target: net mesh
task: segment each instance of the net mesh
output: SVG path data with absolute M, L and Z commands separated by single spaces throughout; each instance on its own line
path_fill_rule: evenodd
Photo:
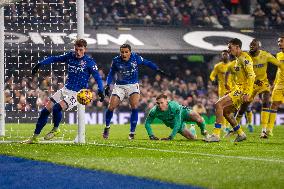
M 46 104 L 49 96 L 59 89 L 63 87 L 66 77 L 65 71 L 66 69 L 65 64 L 61 63 L 46 66 L 34 77 L 31 76 L 31 69 L 34 65 L 47 56 L 61 54 L 66 51 L 70 50 L 70 45 L 72 33 L 76 33 L 76 0 L 36 0 L 38 1 L 27 0 L 18 2 L 12 3 L 1 1 L 0 6 L 4 3 L 9 3 L 4 7 L 5 39 L 5 102 L 6 118 L 5 122 L 7 123 L 5 140 L 20 140 L 29 136 L 32 134 L 40 111 Z M 63 126 L 62 129 L 64 130 L 58 139 L 63 140 L 75 139 L 76 133 L 76 127 Z M 46 131 L 52 127 L 47 126 Z M 62 123 L 64 123 L 64 115 Z M 50 118 L 48 123 L 51 123 Z

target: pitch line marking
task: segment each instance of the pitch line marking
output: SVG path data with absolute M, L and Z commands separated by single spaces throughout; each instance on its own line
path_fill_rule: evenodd
M 118 145 L 110 144 L 106 144 L 92 143 L 93 145 L 102 146 L 112 147 L 119 148 L 125 148 L 143 150 L 153 151 L 166 152 L 173 153 L 188 154 L 205 156 L 212 157 L 227 158 L 236 159 L 247 160 L 260 161 L 278 163 L 284 163 L 284 160 L 279 159 L 267 159 L 254 157 L 238 156 L 234 156 L 222 155 L 205 153 L 201 153 L 185 151 L 168 150 L 162 149 L 149 148 L 139 147 L 135 147 Z

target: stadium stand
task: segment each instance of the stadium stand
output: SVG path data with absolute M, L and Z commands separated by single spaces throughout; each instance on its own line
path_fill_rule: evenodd
M 122 26 L 126 25 L 145 26 L 152 26 L 169 25 L 189 28 L 194 26 L 197 27 L 216 27 L 231 28 L 229 16 L 232 14 L 251 14 L 254 19 L 254 25 L 255 29 L 268 29 L 273 28 L 280 29 L 284 27 L 284 0 L 257 0 L 243 6 L 244 1 L 239 1 L 217 0 L 213 1 L 201 0 L 196 1 L 190 0 L 159 0 L 155 1 L 145 0 L 85 0 L 85 18 L 86 26 L 102 26 L 115 25 Z M 154 105 L 154 97 L 158 94 L 160 90 L 170 93 L 171 97 L 184 105 L 191 107 L 198 102 L 201 102 L 206 109 L 208 114 L 212 114 L 213 110 L 213 104 L 217 100 L 216 87 L 210 82 L 207 83 L 208 70 L 202 74 L 195 74 L 199 72 L 193 72 L 193 68 L 185 67 L 185 74 L 178 74 L 182 77 L 174 78 L 161 78 L 158 74 L 154 79 L 145 75 L 141 81 L 141 89 L 142 97 L 139 109 L 143 111 L 150 108 Z M 40 79 L 35 76 L 32 81 L 30 77 L 18 77 L 12 65 L 7 64 L 7 73 L 5 85 L 5 96 L 6 110 L 13 111 L 37 111 L 43 107 L 47 101 L 48 96 L 54 91 L 63 86 L 64 77 L 45 77 Z M 58 21 L 63 19 L 67 23 L 73 24 L 76 18 L 75 11 L 75 6 L 70 6 L 67 14 L 63 14 L 67 11 L 63 6 L 66 1 L 62 0 L 58 3 L 48 5 L 41 0 L 27 6 L 11 5 L 5 10 L 5 18 L 10 20 L 17 19 L 17 23 L 22 23 L 28 25 L 35 22 L 39 25 L 56 25 L 65 24 Z M 92 105 L 86 107 L 91 110 L 103 110 L 107 103 L 107 97 L 105 102 L 101 103 L 95 100 Z M 256 111 L 260 110 L 257 99 L 253 106 Z M 104 68 L 101 72 L 104 79 L 108 69 Z M 125 110 L 129 108 L 127 104 L 123 104 L 120 108 Z M 109 64 L 109 62 L 99 62 L 99 66 Z M 28 16 L 17 17 L 18 12 Z M 93 86 L 95 80 L 91 80 L 90 86 Z M 76 1 L 71 0 L 71 5 Z M 39 81 L 39 87 L 35 84 Z M 59 73 L 54 75 L 63 75 Z M 13 62 L 13 60 L 6 60 Z

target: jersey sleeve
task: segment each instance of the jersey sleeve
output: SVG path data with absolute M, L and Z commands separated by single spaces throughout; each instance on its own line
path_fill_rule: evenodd
M 213 81 L 215 80 L 217 73 L 217 66 L 215 65 L 210 75 L 210 80 Z
M 137 63 L 138 65 L 141 64 L 145 65 L 154 70 L 157 70 L 158 68 L 158 66 L 154 63 L 153 62 L 143 58 L 142 56 L 136 55 L 137 56 L 136 60 L 137 58 Z
M 173 122 L 174 126 L 172 132 L 170 135 L 172 138 L 173 139 L 176 135 L 180 128 L 182 123 L 181 122 L 181 112 L 179 109 L 175 111 L 176 114 L 174 120 L 174 124 Z
M 111 67 L 107 77 L 107 85 L 110 85 L 112 83 L 114 75 L 115 75 L 116 71 L 114 63 L 114 61 L 112 61 Z
M 244 89 L 243 93 L 250 95 L 251 95 L 252 91 L 253 91 L 253 87 L 255 78 L 255 74 L 253 68 L 253 63 L 251 59 L 252 58 L 246 57 L 244 57 L 242 63 L 243 68 L 245 73 L 247 77 L 246 80 L 247 78 L 247 85 Z
M 43 60 L 38 63 L 41 65 L 46 65 L 58 62 L 66 62 L 67 59 L 72 56 L 72 52 L 70 52 L 68 53 L 63 55 L 57 56 L 50 56 Z
M 181 110 L 180 105 L 176 102 L 170 104 L 171 107 L 170 107 L 175 115 L 173 123 L 174 124 L 173 126 L 172 133 L 170 135 L 172 138 L 173 139 L 176 135 L 180 128 L 182 124 L 181 119 Z
M 89 68 L 92 75 L 95 79 L 98 85 L 98 90 L 102 92 L 103 92 L 103 83 L 101 77 L 99 73 L 98 68 L 95 62 L 96 61 L 90 60 L 92 61 L 91 64 L 90 68 Z
M 154 135 L 153 134 L 153 130 L 152 132 L 151 124 L 155 118 L 156 110 L 154 106 L 150 111 L 146 119 L 145 123 L 145 127 L 148 134 L 148 136 Z

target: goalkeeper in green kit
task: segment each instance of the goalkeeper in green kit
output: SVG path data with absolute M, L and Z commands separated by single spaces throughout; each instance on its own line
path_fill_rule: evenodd
M 186 125 L 185 122 L 189 121 L 193 121 L 197 123 L 197 124 L 200 128 L 201 132 L 201 135 L 206 136 L 207 134 L 205 122 L 203 118 L 197 113 L 193 111 L 187 107 L 180 105 L 178 102 L 174 101 L 168 101 L 167 96 L 164 94 L 160 94 L 156 99 L 156 105 L 150 110 L 149 114 L 146 119 L 145 123 L 145 127 L 149 136 L 150 140 L 159 140 L 159 138 L 154 135 L 151 126 L 151 124 L 155 118 L 157 118 L 161 120 L 166 126 L 172 128 L 172 132 L 168 137 L 160 139 L 163 140 L 173 140 L 177 133 L 178 133 L 188 139 L 196 139 L 196 137 L 194 133 L 193 135 L 187 127 L 186 129 Z

